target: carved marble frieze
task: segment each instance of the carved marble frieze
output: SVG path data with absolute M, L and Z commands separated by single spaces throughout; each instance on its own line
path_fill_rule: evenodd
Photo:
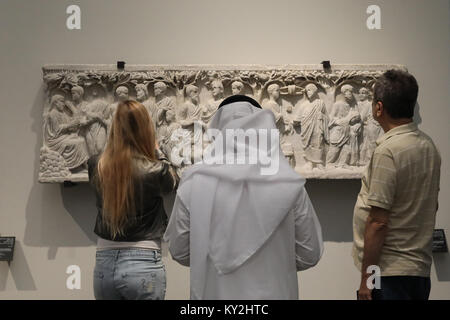
M 40 151 L 39 182 L 88 181 L 87 162 L 90 156 L 101 153 L 106 143 L 113 115 L 119 101 L 127 99 L 134 99 L 143 103 L 153 119 L 159 144 L 179 173 L 191 163 L 173 155 L 178 142 L 172 136 L 187 121 L 199 123 L 206 128 L 221 101 L 232 94 L 244 94 L 252 97 L 274 113 L 280 136 L 282 150 L 294 169 L 307 178 L 336 179 L 347 179 L 360 178 L 375 146 L 375 141 L 383 132 L 371 114 L 372 88 L 377 78 L 385 71 L 392 68 L 406 69 L 399 65 L 334 65 L 330 70 L 324 70 L 321 65 L 295 65 L 273 66 L 251 65 L 138 65 L 119 70 L 113 65 L 48 65 L 43 67 L 43 78 L 46 93 L 43 114 L 43 145 Z

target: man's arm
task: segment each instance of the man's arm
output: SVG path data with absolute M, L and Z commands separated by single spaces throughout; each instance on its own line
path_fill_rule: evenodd
M 367 287 L 367 279 L 373 274 L 367 273 L 367 268 L 372 265 L 378 265 L 383 245 L 388 229 L 389 211 L 380 207 L 372 206 L 368 217 L 366 223 L 364 238 L 364 247 L 362 263 L 361 280 L 358 296 L 359 300 L 371 300 L 371 294 L 372 290 Z
M 167 229 L 164 235 L 164 241 L 169 242 L 169 250 L 174 260 L 185 266 L 190 266 L 190 216 L 189 212 L 177 194 Z
M 297 271 L 307 270 L 317 264 L 321 257 L 323 252 L 323 246 L 322 233 L 320 224 L 308 195 L 305 189 L 303 189 L 299 200 L 295 209 L 295 240 L 296 242 L 295 247 Z

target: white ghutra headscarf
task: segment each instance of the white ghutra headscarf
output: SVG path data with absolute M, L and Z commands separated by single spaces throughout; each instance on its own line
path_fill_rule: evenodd
M 227 274 L 236 270 L 261 248 L 284 219 L 298 198 L 306 181 L 291 168 L 286 158 L 282 155 L 278 138 L 275 143 L 265 150 L 258 147 L 258 160 L 256 164 L 213 164 L 197 163 L 184 171 L 178 190 L 177 195 L 190 213 L 190 255 L 191 277 L 191 299 L 203 297 L 206 266 L 209 258 L 219 274 Z M 210 128 L 221 131 L 224 141 L 221 149 L 222 140 L 217 139 L 212 143 L 216 159 L 235 156 L 240 147 L 249 150 L 256 147 L 250 144 L 250 139 L 240 140 L 226 139 L 226 129 L 255 129 L 260 140 L 265 129 L 270 137 L 271 130 L 277 130 L 273 113 L 269 110 L 262 110 L 245 101 L 239 101 L 224 106 L 218 109 L 211 121 Z M 260 162 L 261 156 L 278 162 L 276 172 L 272 174 L 263 174 L 265 165 Z M 169 235 L 175 226 L 172 218 L 165 235 Z

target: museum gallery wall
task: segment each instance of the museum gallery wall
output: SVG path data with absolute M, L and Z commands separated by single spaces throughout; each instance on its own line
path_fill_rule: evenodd
M 320 65 L 294 65 L 282 66 L 238 65 L 234 66 L 202 65 L 169 66 L 155 65 L 129 66 L 119 71 L 115 65 L 49 65 L 43 67 L 43 80 L 46 86 L 46 97 L 43 112 L 43 145 L 40 151 L 39 182 L 54 183 L 88 181 L 87 162 L 90 156 L 100 154 L 106 145 L 114 113 L 120 101 L 134 99 L 141 102 L 151 115 L 160 147 L 180 174 L 187 167 L 196 161 L 194 155 L 186 157 L 183 151 L 197 143 L 205 144 L 204 132 L 219 105 L 227 96 L 238 94 L 250 96 L 259 102 L 263 108 L 272 110 L 280 136 L 281 149 L 293 168 L 306 178 L 337 179 L 360 178 L 379 137 L 384 132 L 372 116 L 372 88 L 377 78 L 385 71 L 392 68 L 407 69 L 398 65 L 335 65 L 326 70 Z

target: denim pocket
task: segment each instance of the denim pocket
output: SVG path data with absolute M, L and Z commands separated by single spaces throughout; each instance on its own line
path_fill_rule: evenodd
M 161 300 L 165 298 L 166 284 L 166 275 L 164 265 L 154 265 L 148 264 L 144 266 L 138 263 L 128 267 L 126 272 L 121 273 L 120 281 L 123 289 L 122 294 L 124 296 L 128 299 L 134 299 Z

